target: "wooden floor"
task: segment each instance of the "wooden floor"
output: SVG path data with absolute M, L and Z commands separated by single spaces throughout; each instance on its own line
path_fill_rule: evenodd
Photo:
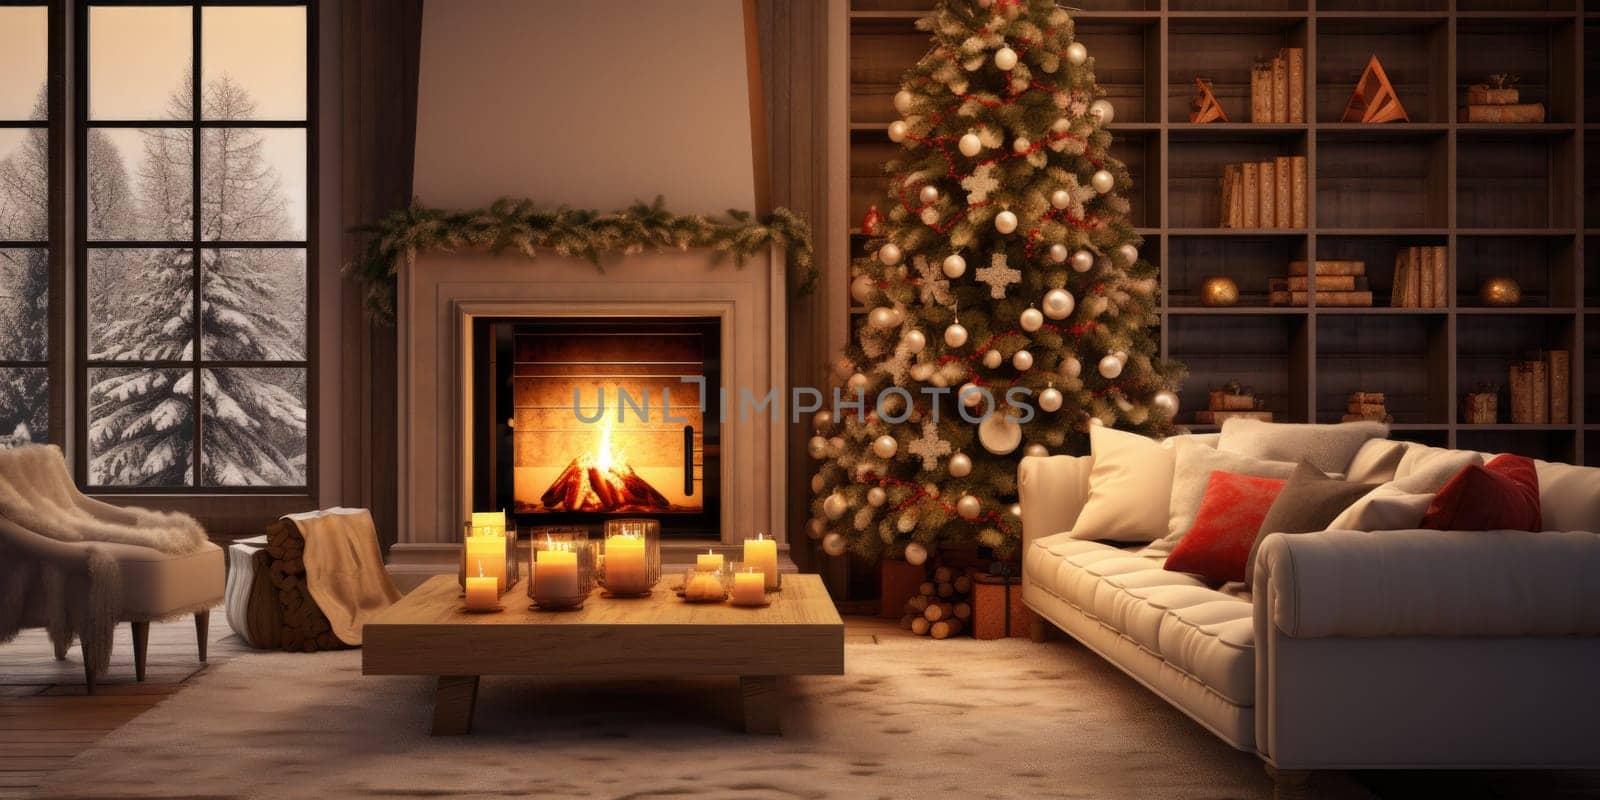
M 192 618 L 151 626 L 145 683 L 135 682 L 131 626 L 125 623 L 118 627 L 109 672 L 98 679 L 95 696 L 86 696 L 80 649 L 75 644 L 65 661 L 55 661 L 52 646 L 43 630 L 28 630 L 0 648 L 0 798 L 28 797 L 44 777 L 101 738 L 176 692 L 208 666 L 218 666 L 246 648 L 228 627 L 220 606 L 211 615 L 207 664 L 199 662 Z

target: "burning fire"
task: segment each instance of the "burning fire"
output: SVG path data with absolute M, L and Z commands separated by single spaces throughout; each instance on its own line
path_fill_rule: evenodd
M 575 457 L 543 494 L 541 500 L 546 509 L 553 511 L 619 512 L 670 511 L 670 502 L 626 463 L 622 450 L 613 453 L 611 445 L 612 426 L 608 423 L 602 427 L 597 445 L 591 452 Z

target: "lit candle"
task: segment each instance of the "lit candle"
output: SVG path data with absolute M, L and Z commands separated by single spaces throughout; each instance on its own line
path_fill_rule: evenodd
M 779 588 L 779 575 L 777 561 L 777 544 L 775 540 L 765 539 L 763 532 L 758 534 L 757 538 L 744 540 L 744 562 L 749 566 L 760 570 L 765 576 L 765 588 L 771 590 Z
M 496 534 L 503 535 L 507 527 L 505 511 L 496 512 L 473 512 L 471 516 L 471 524 L 476 534 Z
M 500 593 L 496 579 L 492 576 L 484 574 L 483 564 L 479 562 L 479 576 L 467 577 L 465 591 L 465 605 L 468 610 L 475 611 L 487 611 L 494 610 L 498 605 Z
M 579 583 L 577 553 L 567 549 L 564 542 L 538 552 L 533 579 L 534 598 L 536 602 L 569 600 L 579 595 Z
M 604 569 L 607 589 L 618 594 L 635 594 L 650 591 L 645 541 L 641 536 L 615 535 L 606 540 Z
M 506 586 L 506 538 L 502 535 L 474 535 L 466 538 L 464 544 L 468 563 L 480 563 L 480 575 L 493 578 L 497 583 L 497 593 L 504 593 Z
M 707 554 L 697 554 L 696 570 L 702 572 L 718 572 L 722 570 L 724 565 L 724 557 L 720 554 L 709 551 Z
M 761 572 L 750 568 L 743 572 L 733 574 L 732 600 L 735 604 L 748 605 L 759 605 L 765 602 L 765 575 Z

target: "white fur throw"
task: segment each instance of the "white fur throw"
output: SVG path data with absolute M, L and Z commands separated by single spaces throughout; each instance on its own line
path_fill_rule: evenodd
M 83 541 L 128 544 L 152 548 L 168 554 L 194 553 L 208 541 L 205 532 L 195 519 L 187 514 L 155 511 L 134 507 L 121 508 L 89 499 L 78 493 L 66 468 L 61 450 L 53 445 L 30 445 L 0 452 L 0 516 L 36 534 L 63 542 Z
M 63 658 L 74 637 L 81 641 L 85 662 L 93 674 L 103 673 L 109 664 L 113 630 L 120 617 L 121 582 L 117 561 L 97 544 L 106 543 L 137 545 L 176 555 L 198 551 L 208 540 L 199 523 L 188 515 L 114 506 L 83 496 L 76 490 L 59 447 L 32 445 L 0 451 L 0 516 L 7 525 L 0 525 L 0 643 L 11 640 L 23 627 L 46 627 L 59 658 Z M 82 545 L 81 549 L 41 548 L 38 539 Z

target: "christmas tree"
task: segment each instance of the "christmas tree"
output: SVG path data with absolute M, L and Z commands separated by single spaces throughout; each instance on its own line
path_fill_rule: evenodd
M 893 102 L 899 116 L 887 133 L 903 150 L 888 166 L 888 193 L 884 228 L 854 264 L 851 295 L 870 309 L 835 368 L 845 404 L 864 396 L 862 409 L 843 405 L 817 412 L 809 450 L 818 461 L 810 535 L 836 556 L 849 547 L 869 558 L 890 554 L 919 564 L 936 544 L 977 542 L 1004 558 L 1015 556 L 1020 540 L 1015 478 L 1021 456 L 1086 452 L 1089 427 L 1102 424 L 1153 436 L 1171 431 L 1181 367 L 1155 361 L 1157 269 L 1139 256 L 1140 239 L 1128 220 L 1130 173 L 1110 153 L 1113 106 L 1100 95 L 1086 46 L 1074 40 L 1073 20 L 1051 0 L 943 0 L 917 25 L 932 34 L 932 48 L 907 74 Z

